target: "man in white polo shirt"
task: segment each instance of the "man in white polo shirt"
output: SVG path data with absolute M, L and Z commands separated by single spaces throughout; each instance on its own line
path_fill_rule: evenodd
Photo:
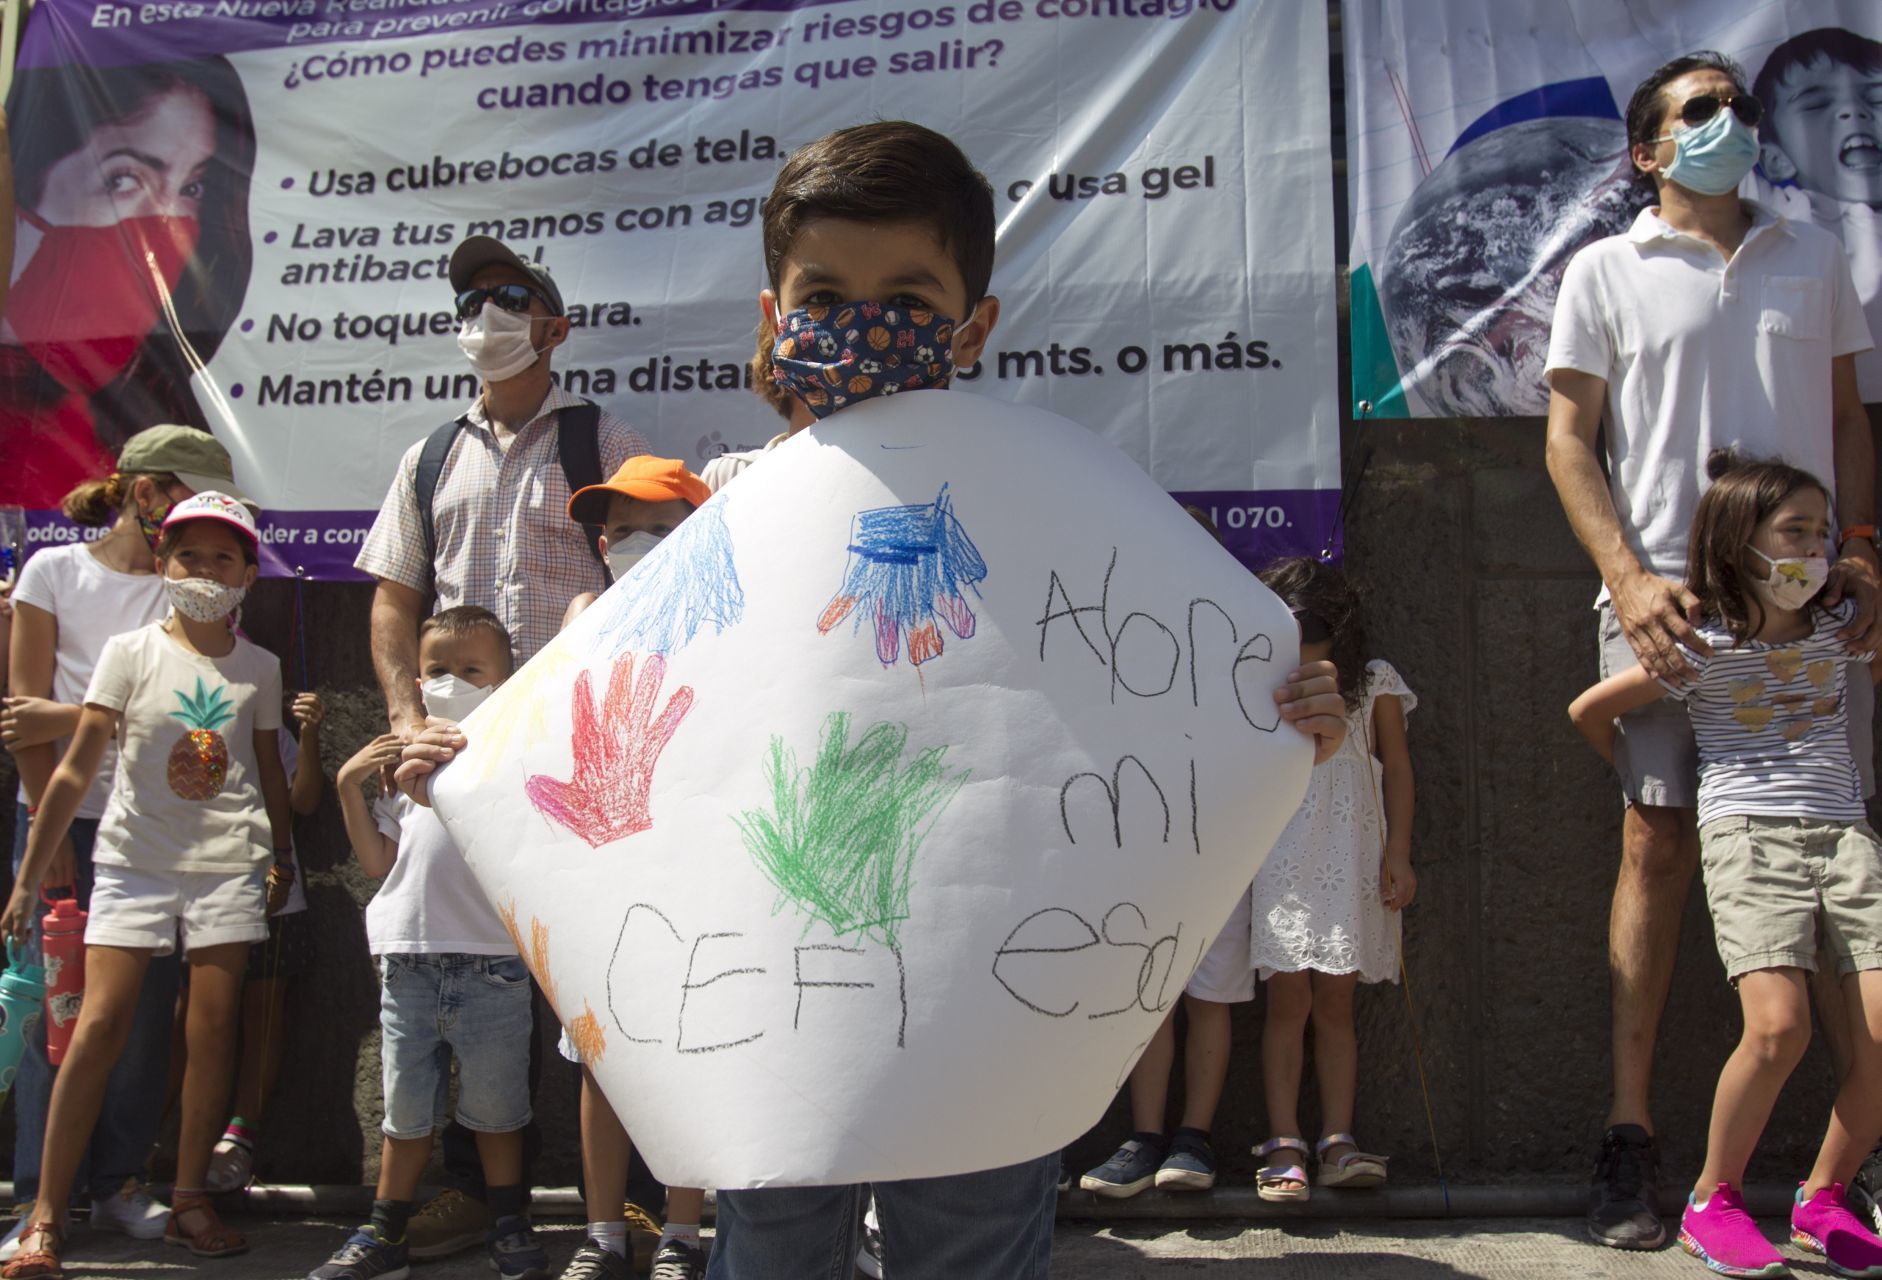
M 1632 159 L 1653 200 L 1628 232 L 1590 244 L 1572 259 L 1561 283 L 1549 356 L 1548 467 L 1573 528 L 1600 572 L 1601 676 L 1638 662 L 1676 684 L 1692 675 L 1676 645 L 1705 649 L 1694 633 L 1696 598 L 1684 588 L 1688 534 L 1711 449 L 1728 445 L 1808 469 L 1833 487 L 1841 536 L 1828 599 L 1855 596 L 1858 615 L 1842 635 L 1854 651 L 1874 648 L 1876 600 L 1881 581 L 1874 538 L 1874 459 L 1869 424 L 1859 396 L 1853 358 L 1873 346 L 1841 247 L 1830 235 L 1739 198 L 1737 190 L 1759 155 L 1755 129 L 1763 113 L 1736 62 L 1702 51 L 1676 59 L 1653 73 L 1633 94 L 1626 120 Z M 1672 977 L 1681 915 L 1697 859 L 1697 752 L 1686 710 L 1670 699 L 1623 718 L 1615 760 L 1626 801 L 1622 856 L 1610 921 L 1614 1097 L 1590 1195 L 1588 1229 L 1599 1243 L 1622 1248 L 1657 1248 L 1666 1234 L 1656 1212 L 1657 1155 L 1648 1105 L 1654 1044 Z M 1857 758 L 1870 769 L 1869 702 L 1850 712 Z M 1606 474 L 1596 444 L 1605 426 Z

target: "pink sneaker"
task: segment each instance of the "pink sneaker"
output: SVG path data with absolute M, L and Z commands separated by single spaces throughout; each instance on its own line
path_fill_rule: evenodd
M 1807 1201 L 1801 1185 L 1798 1191 L 1791 1219 L 1793 1243 L 1808 1252 L 1822 1256 L 1837 1274 L 1849 1277 L 1882 1277 L 1882 1243 L 1846 1205 L 1844 1185 L 1837 1183 L 1821 1190 Z
M 1682 1219 L 1679 1242 L 1685 1250 L 1715 1272 L 1732 1277 L 1781 1277 L 1791 1275 L 1778 1251 L 1766 1240 L 1745 1208 L 1739 1192 L 1721 1182 L 1702 1209 L 1690 1198 Z

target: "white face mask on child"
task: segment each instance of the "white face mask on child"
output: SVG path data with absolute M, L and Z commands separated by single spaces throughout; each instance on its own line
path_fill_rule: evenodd
M 246 586 L 231 586 L 205 578 L 165 578 L 164 585 L 169 604 L 180 614 L 199 623 L 210 623 L 226 619 L 237 610 L 246 594 Z
M 1765 579 L 1751 579 L 1750 586 L 1761 601 L 1782 611 L 1794 612 L 1803 608 L 1819 593 L 1827 580 L 1829 565 L 1825 556 L 1795 557 L 1775 559 L 1748 544 L 1746 549 L 1770 566 Z
M 421 681 L 421 692 L 428 715 L 454 721 L 462 721 L 494 691 L 495 685 L 480 688 L 451 674 L 447 673 Z
M 610 545 L 607 554 L 607 562 L 613 580 L 619 583 L 647 555 L 660 544 L 661 535 L 636 530 L 618 543 Z

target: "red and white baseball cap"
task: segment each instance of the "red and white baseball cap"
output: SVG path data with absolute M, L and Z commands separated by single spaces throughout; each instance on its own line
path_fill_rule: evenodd
M 230 526 L 253 546 L 258 546 L 258 526 L 247 505 L 227 494 L 211 490 L 198 493 L 172 506 L 162 525 L 162 531 L 167 532 L 174 526 L 194 520 L 215 520 Z

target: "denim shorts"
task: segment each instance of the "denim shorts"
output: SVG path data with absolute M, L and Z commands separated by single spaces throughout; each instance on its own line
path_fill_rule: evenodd
M 397 1140 L 426 1137 L 445 1124 L 453 1053 L 458 1063 L 457 1123 L 472 1131 L 504 1133 L 522 1129 L 532 1119 L 528 1076 L 531 1033 L 531 981 L 519 957 L 457 954 L 393 954 L 382 957 L 381 1029 L 385 1115 L 381 1131 Z

